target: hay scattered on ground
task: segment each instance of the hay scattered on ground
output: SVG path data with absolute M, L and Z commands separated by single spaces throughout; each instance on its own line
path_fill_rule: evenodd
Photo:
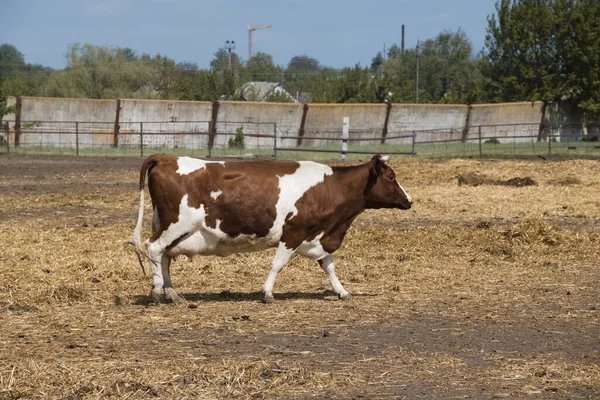
M 149 305 L 150 277 L 141 275 L 134 252 L 127 245 L 137 217 L 137 169 L 132 166 L 101 173 L 103 159 L 75 173 L 62 174 L 54 158 L 50 175 L 45 176 L 43 164 L 21 179 L 8 174 L 0 195 L 0 265 L 0 317 L 4 323 L 0 335 L 0 398 L 259 398 L 350 398 L 365 395 L 388 398 L 500 397 L 557 396 L 567 398 L 594 398 L 600 396 L 599 314 L 600 202 L 597 195 L 600 173 L 597 161 L 544 162 L 455 160 L 391 160 L 402 184 L 416 200 L 412 210 L 405 212 L 387 210 L 367 211 L 356 220 L 335 259 L 339 277 L 355 298 L 339 302 L 317 263 L 297 257 L 280 274 L 275 285 L 276 304 L 262 305 L 260 292 L 274 251 L 238 255 L 177 260 L 172 266 L 174 284 L 189 306 Z M 472 174 L 494 181 L 508 181 L 516 175 L 531 178 L 538 184 L 511 190 L 496 184 L 456 185 L 456 177 Z M 150 228 L 150 212 L 146 212 L 146 236 Z M 112 178 L 124 185 L 111 187 Z
M 506 180 L 502 180 L 492 179 L 484 175 L 476 173 L 466 173 L 466 174 L 458 176 L 458 186 L 467 185 L 474 186 L 487 185 L 510 186 L 516 187 L 533 186 L 538 185 L 532 178 L 528 177 L 514 177 Z

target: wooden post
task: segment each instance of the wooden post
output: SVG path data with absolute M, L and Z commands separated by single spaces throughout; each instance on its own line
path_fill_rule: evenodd
M 15 136 L 14 145 L 15 147 L 19 147 L 20 143 L 21 129 L 21 119 L 22 103 L 22 99 L 20 96 L 16 98 L 15 111 Z
M 305 133 L 305 126 L 307 114 L 309 108 L 308 104 L 304 104 L 303 107 L 303 113 L 302 115 L 300 128 L 298 133 L 297 146 L 299 146 L 302 144 L 302 140 Z
M 119 134 L 120 130 L 120 120 L 121 100 L 117 98 L 116 103 L 116 110 L 114 126 L 113 139 L 113 147 L 118 147 Z
M 349 128 L 350 119 L 347 116 L 343 118 L 342 144 L 341 157 L 342 161 L 346 161 L 347 157 L 348 148 Z
M 208 158 L 212 157 L 212 150 L 217 132 L 217 127 L 218 113 L 220 104 L 217 100 L 212 103 L 212 107 L 211 120 L 209 126 L 208 154 Z

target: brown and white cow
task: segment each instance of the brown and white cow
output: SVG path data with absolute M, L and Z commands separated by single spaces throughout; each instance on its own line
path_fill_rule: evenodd
M 148 157 L 140 168 L 140 205 L 138 218 L 133 237 L 137 250 L 142 251 L 141 233 L 144 205 L 144 186 L 146 174 L 154 211 L 152 223 L 153 236 L 145 242 L 153 274 L 152 299 L 158 303 L 163 292 L 166 299 L 175 302 L 183 301 L 172 287 L 169 272 L 170 259 L 181 255 L 192 256 L 196 254 L 226 256 L 231 254 L 262 250 L 273 247 L 277 248 L 270 271 L 264 285 L 265 303 L 274 301 L 272 290 L 277 275 L 295 252 L 316 261 L 326 273 L 336 293 L 343 299 L 351 297 L 335 275 L 332 253 L 339 248 L 348 229 L 355 218 L 366 209 L 385 208 L 410 209 L 412 202 L 411 198 L 397 181 L 395 172 L 386 163 L 388 158 L 376 155 L 368 163 L 352 166 L 331 166 L 309 161 L 292 162 L 276 161 L 208 161 L 187 157 L 159 154 Z

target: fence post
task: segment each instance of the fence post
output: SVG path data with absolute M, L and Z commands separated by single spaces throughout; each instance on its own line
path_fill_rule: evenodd
M 343 118 L 342 144 L 341 157 L 342 161 L 346 161 L 347 157 L 348 148 L 349 128 L 350 119 L 347 116 Z
M 415 131 L 413 131 L 412 138 L 412 144 L 411 155 L 416 155 L 415 147 L 416 141 L 416 136 L 417 136 Z
M 140 156 L 143 157 L 143 122 L 140 122 Z
M 116 102 L 116 106 L 115 119 L 113 133 L 113 146 L 114 148 L 118 147 L 119 136 L 120 130 L 120 120 L 121 100 L 117 98 Z
M 78 126 L 79 128 L 78 121 L 76 121 L 75 124 L 75 129 L 76 137 L 75 135 L 76 141 L 76 156 L 79 156 L 79 131 Z
M 274 124 L 274 130 L 273 134 L 274 142 L 273 153 L 273 157 L 276 161 L 277 157 L 277 126 L 275 122 Z
M 553 133 L 553 129 L 549 129 L 548 140 L 548 155 L 550 156 L 552 152 L 552 147 Z
M 212 104 L 211 121 L 209 125 L 208 153 L 208 157 L 211 158 L 212 156 L 212 150 L 217 132 L 217 126 L 218 114 L 220 106 L 220 102 L 215 100 Z
M 478 141 L 479 153 L 479 157 L 482 157 L 482 140 L 481 125 L 479 125 L 478 128 Z
M 21 119 L 22 103 L 22 99 L 19 95 L 16 99 L 15 110 L 15 136 L 14 145 L 15 147 L 19 147 L 20 143 L 21 129 Z
M 307 115 L 309 109 L 309 105 L 304 103 L 303 108 L 303 112 L 302 114 L 300 127 L 298 133 L 297 146 L 298 146 L 302 145 L 302 141 L 305 133 L 305 126 Z

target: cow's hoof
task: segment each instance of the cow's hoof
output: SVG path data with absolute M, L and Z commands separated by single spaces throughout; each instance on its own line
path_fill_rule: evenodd
M 165 289 L 165 296 L 166 300 L 170 301 L 174 304 L 187 304 L 187 301 L 183 298 L 178 295 L 174 289 L 169 287 Z
M 338 297 L 340 300 L 350 300 L 352 297 L 350 293 L 346 293 L 344 294 L 339 294 Z
M 152 302 L 155 304 L 160 304 L 161 302 L 161 291 L 152 289 L 150 293 L 150 297 Z
M 275 300 L 272 294 L 265 294 L 265 296 L 263 300 L 264 303 L 269 304 L 275 303 Z

